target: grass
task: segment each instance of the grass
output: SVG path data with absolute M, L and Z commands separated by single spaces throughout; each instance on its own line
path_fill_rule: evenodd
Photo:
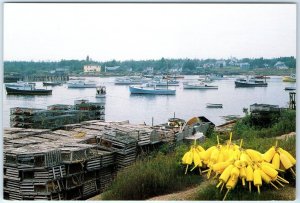
M 199 184 L 201 180 L 201 176 L 195 171 L 193 175 L 184 175 L 185 167 L 180 164 L 182 154 L 187 147 L 188 146 L 182 145 L 178 147 L 173 153 L 166 155 L 159 153 L 154 157 L 149 158 L 145 158 L 136 162 L 136 163 L 120 172 L 115 179 L 112 184 L 108 191 L 103 194 L 102 197 L 103 200 L 143 200 L 159 195 L 165 194 L 183 189 L 189 186 Z
M 251 122 L 250 116 L 247 116 L 239 121 L 237 123 L 234 127 L 233 130 L 234 135 L 238 138 L 248 139 L 259 138 L 274 137 L 287 133 L 291 132 L 295 132 L 296 128 L 296 111 L 290 110 L 286 110 L 282 112 L 281 111 L 280 117 L 276 119 L 272 119 L 273 121 L 270 126 L 271 127 L 262 127 L 253 125 Z

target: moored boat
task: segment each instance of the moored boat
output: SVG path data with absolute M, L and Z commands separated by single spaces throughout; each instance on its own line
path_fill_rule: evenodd
M 55 86 L 62 85 L 62 83 L 60 82 L 43 82 L 43 86 Z
M 221 104 L 207 103 L 206 106 L 208 108 L 223 108 L 223 105 Z
M 156 88 L 156 86 L 152 86 L 148 84 L 145 84 L 143 85 L 134 86 L 134 85 L 129 86 L 129 90 L 131 94 L 141 94 L 164 95 L 174 95 L 176 94 L 176 90 L 174 90 L 166 88 Z
M 296 90 L 296 87 L 285 87 L 285 90 L 289 91 L 293 91 Z
M 117 85 L 137 85 L 145 83 L 149 81 L 149 78 L 147 78 L 136 76 L 132 76 L 130 77 L 116 78 L 114 84 Z
M 289 75 L 291 76 L 284 76 L 282 79 L 283 82 L 296 82 L 296 75 L 294 74 Z
M 91 81 L 77 80 L 72 81 L 74 80 L 70 81 L 67 84 L 68 88 L 96 88 L 96 83 Z
M 268 85 L 268 83 L 266 81 L 260 80 L 253 78 L 247 79 L 249 78 L 245 79 L 240 79 L 242 78 L 235 80 L 235 87 L 267 87 Z
M 154 85 L 159 86 L 179 86 L 179 81 L 173 80 L 161 80 L 157 81 L 154 81 L 150 82 Z
M 22 86 L 18 86 L 20 87 L 14 86 L 16 87 L 6 86 L 6 90 L 7 94 L 22 95 L 48 95 L 52 94 L 52 90 L 43 89 L 39 89 L 35 88 L 35 85 L 31 84 L 25 84 Z
M 96 90 L 96 98 L 106 98 L 106 87 L 104 86 L 98 86 Z
M 207 85 L 206 83 L 200 82 L 202 83 L 183 83 L 183 88 L 186 89 L 218 89 L 218 86 L 212 85 Z

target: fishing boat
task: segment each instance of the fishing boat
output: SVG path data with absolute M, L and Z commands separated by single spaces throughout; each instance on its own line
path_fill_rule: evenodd
M 292 91 L 296 90 L 296 87 L 285 87 L 285 90 L 288 91 Z
M 151 82 L 153 85 L 160 86 L 179 86 L 179 81 L 173 80 L 167 80 L 161 79 L 163 80 L 155 81 L 155 80 Z
M 198 80 L 202 82 L 209 83 L 213 81 L 209 75 L 204 75 L 206 76 L 199 76 L 199 79 Z
M 224 75 L 215 74 L 212 74 L 208 75 L 208 78 L 213 81 L 214 80 L 221 80 L 226 79 L 222 76 Z
M 96 98 L 106 98 L 106 87 L 104 86 L 98 86 L 96 89 Z
M 145 83 L 149 81 L 149 79 L 147 78 L 136 76 L 130 76 L 132 77 L 116 78 L 114 84 L 117 85 L 136 85 Z
M 268 83 L 266 81 L 253 78 L 250 78 L 250 80 L 247 76 L 247 79 L 240 78 L 235 81 L 235 87 L 267 87 L 268 85 Z
M 6 90 L 7 94 L 22 95 L 48 95 L 52 94 L 52 90 L 42 89 L 38 89 L 35 87 L 35 83 L 33 84 L 27 83 L 25 83 L 21 86 L 6 86 Z
M 129 86 L 129 90 L 131 94 L 142 94 L 159 95 L 174 95 L 176 94 L 176 90 L 172 90 L 167 88 L 156 88 L 155 84 L 154 86 L 150 84 L 144 84 L 142 85 L 133 85 Z
M 223 108 L 223 105 L 221 104 L 207 103 L 206 106 L 208 108 Z
M 62 83 L 60 82 L 43 82 L 43 86 L 55 86 L 62 85 Z
M 71 80 L 73 81 L 69 81 L 67 84 L 68 88 L 96 88 L 96 83 L 92 81 L 76 80 Z
M 291 76 L 284 76 L 282 79 L 283 82 L 296 82 L 296 75 L 294 74 L 289 75 Z
M 201 82 L 199 83 L 183 83 L 183 88 L 186 89 L 218 89 L 218 86 L 210 85 L 209 85 L 205 83 Z

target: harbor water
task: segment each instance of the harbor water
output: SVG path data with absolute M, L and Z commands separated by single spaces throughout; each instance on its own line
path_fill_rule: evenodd
M 284 90 L 285 87 L 296 87 L 296 83 L 290 83 L 282 82 L 282 77 L 278 76 L 274 76 L 267 80 L 269 86 L 265 87 L 245 88 L 236 88 L 234 82 L 235 78 L 228 78 L 225 80 L 217 80 L 210 84 L 214 85 L 218 85 L 219 89 L 198 90 L 200 89 L 183 89 L 182 81 L 197 81 L 199 76 L 185 76 L 185 78 L 180 80 L 180 86 L 168 88 L 172 89 L 176 89 L 176 95 L 131 95 L 128 86 L 118 85 L 114 85 L 114 77 L 105 78 L 93 77 L 86 78 L 86 80 L 91 80 L 96 82 L 100 85 L 105 85 L 107 90 L 105 112 L 105 117 L 106 121 L 119 121 L 128 120 L 132 123 L 140 124 L 144 123 L 151 125 L 153 120 L 154 125 L 166 122 L 169 118 L 174 117 L 182 118 L 186 120 L 195 116 L 204 116 L 217 125 L 219 125 L 225 122 L 224 116 L 233 115 L 244 116 L 243 108 L 249 108 L 250 104 L 259 103 L 278 105 L 281 107 L 288 107 L 289 97 L 289 91 Z M 87 99 L 91 102 L 96 102 L 100 99 L 95 97 L 96 92 L 96 88 L 75 89 L 64 86 L 47 87 L 47 89 L 52 89 L 52 95 L 39 96 L 7 95 L 4 87 L 3 91 L 3 127 L 9 127 L 10 123 L 10 108 L 17 107 L 45 108 L 49 105 L 58 104 L 74 104 L 74 100 L 83 99 Z M 206 103 L 214 103 L 223 104 L 223 108 L 206 108 Z M 37 82 L 37 87 L 42 87 L 42 82 Z

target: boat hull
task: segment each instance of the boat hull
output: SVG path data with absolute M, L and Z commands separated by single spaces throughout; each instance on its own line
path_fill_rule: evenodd
M 294 87 L 285 87 L 285 90 L 288 91 L 293 91 L 297 89 Z
M 269 85 L 266 83 L 251 83 L 243 82 L 235 81 L 235 86 L 238 87 L 266 87 Z
M 99 94 L 99 95 L 94 96 L 97 98 L 106 98 L 106 97 L 105 93 L 104 95 Z
M 129 86 L 130 93 L 133 94 L 141 94 L 158 95 L 175 95 L 176 91 L 177 90 L 161 89 L 153 89 L 143 88 L 139 87 Z
M 118 85 L 139 85 L 143 83 L 141 82 L 116 82 L 113 84 Z
M 68 88 L 96 88 L 96 85 L 94 84 L 88 85 L 90 84 L 82 85 L 72 84 L 68 84 Z
M 218 89 L 218 86 L 196 86 L 188 85 L 184 85 L 183 88 L 186 89 Z
M 43 86 L 57 86 L 62 84 L 63 83 L 57 82 L 43 82 Z
M 50 95 L 52 94 L 52 90 L 37 89 L 33 90 L 23 90 L 14 88 L 6 87 L 6 90 L 7 94 L 22 95 Z

